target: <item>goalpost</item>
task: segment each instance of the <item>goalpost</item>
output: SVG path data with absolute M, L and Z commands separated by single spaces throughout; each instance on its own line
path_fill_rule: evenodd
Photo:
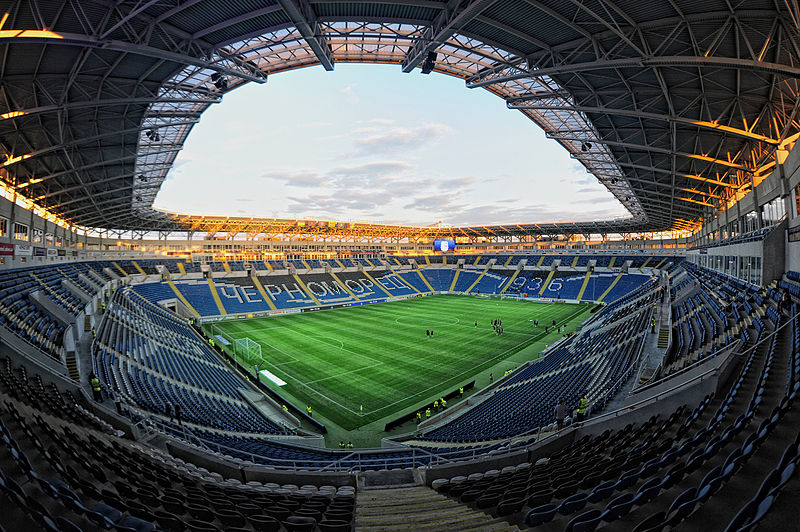
M 248 337 L 243 338 L 235 339 L 233 347 L 234 355 L 241 360 L 246 367 L 258 366 L 262 361 L 262 346 Z

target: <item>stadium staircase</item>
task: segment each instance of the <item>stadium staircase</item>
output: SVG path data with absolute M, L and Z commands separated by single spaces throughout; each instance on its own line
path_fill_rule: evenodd
M 295 273 L 293 276 L 298 285 L 306 294 L 310 296 L 310 297 L 317 305 L 321 305 L 319 300 L 308 288 L 299 276 Z
M 453 292 L 455 287 L 461 270 L 460 269 L 456 269 L 456 271 L 452 281 L 449 287 L 449 292 Z
M 76 382 L 80 381 L 80 376 L 77 364 L 76 356 L 74 352 L 67 352 L 65 356 L 65 361 L 68 372 L 69 377 Z
M 195 316 L 199 317 L 200 315 L 189 302 L 186 298 L 180 291 L 177 287 L 172 280 L 170 275 L 167 275 L 166 279 L 168 284 L 175 294 L 176 296 L 186 308 L 190 310 Z
M 716 466 L 723 465 L 730 452 L 743 445 L 750 433 L 773 415 L 773 408 L 777 407 L 784 392 L 789 358 L 786 338 L 789 332 L 787 328 L 780 332 L 774 359 L 769 361 L 770 341 L 765 341 L 758 347 L 751 366 L 732 401 L 727 407 L 722 427 L 746 413 L 750 404 L 760 396 L 760 405 L 746 427 L 737 434 L 723 447 L 694 471 L 684 476 L 681 482 L 662 492 L 646 505 L 634 508 L 626 515 L 613 523 L 619 530 L 632 530 L 642 521 L 655 512 L 667 510 L 674 499 L 689 487 L 698 485 Z M 757 458 L 771 453 L 774 446 L 769 440 L 763 444 L 732 478 L 696 512 L 676 530 L 718 530 L 720 524 L 729 522 L 740 506 L 750 498 L 744 494 L 757 491 L 764 473 L 764 461 Z M 703 427 L 713 421 L 714 415 L 721 403 L 724 395 L 723 390 L 697 421 L 696 426 Z M 741 495 L 734 499 L 723 494 L 729 493 Z M 774 442 L 783 450 L 785 442 Z M 791 425 L 794 439 L 797 424 Z M 563 520 L 558 530 L 562 530 L 567 520 Z M 764 370 L 768 372 L 765 379 L 761 380 Z M 557 530 L 548 527 L 541 530 Z M 638 482 L 633 488 L 640 487 Z M 786 429 L 786 424 L 780 423 Z
M 213 299 L 216 305 L 220 315 L 227 315 L 227 313 L 216 288 L 216 286 L 210 273 L 207 278 L 207 282 Z
M 363 270 L 363 274 L 372 282 L 374 286 L 376 286 L 387 295 L 387 296 L 392 297 L 392 295 L 382 284 L 378 282 L 365 270 Z M 402 279 L 399 275 L 397 277 Z
M 146 273 L 138 263 L 134 260 L 131 261 L 132 264 L 141 275 L 147 275 Z
M 178 262 L 177 265 L 177 267 L 181 275 L 185 275 L 186 273 L 185 267 L 184 266 L 182 262 Z
M 255 270 L 253 270 L 253 274 L 251 275 L 251 279 L 264 300 L 268 305 L 271 310 L 277 310 L 276 306 L 270 297 L 269 297 L 258 278 L 255 274 Z
M 231 273 L 232 271 L 228 262 L 227 261 L 223 261 L 222 263 L 224 271 L 227 273 Z
M 548 275 L 544 282 L 543 282 L 538 294 L 540 297 L 544 292 L 545 290 L 549 285 L 552 279 L 554 274 L 554 270 L 551 270 Z
M 520 528 L 502 519 L 495 518 L 481 511 L 471 509 L 426 487 L 411 487 L 390 489 L 368 489 L 359 491 L 356 499 L 355 532 L 388 532 L 439 531 L 468 532 L 516 531 Z
M 469 287 L 465 292 L 466 293 L 470 293 L 480 282 L 489 269 L 490 268 L 485 268 L 478 277 Z
M 116 261 L 112 261 L 111 265 L 112 264 L 120 274 L 122 278 L 123 277 L 128 277 L 127 273 Z
M 624 274 L 621 271 L 617 276 L 612 282 L 606 290 L 602 293 L 598 299 L 598 302 L 602 302 L 603 300 L 611 291 L 615 286 Z M 612 257 L 612 261 L 613 263 L 613 259 Z
M 516 278 L 519 274 L 520 270 L 516 270 L 510 278 L 506 283 L 500 292 L 500 295 L 504 294 L 506 291 L 512 284 Z M 551 271 L 550 276 L 552 276 L 552 272 Z M 548 279 L 549 281 L 549 276 Z
M 588 268 L 584 279 L 580 289 L 576 298 L 576 299 L 580 300 L 582 298 L 587 286 L 592 272 L 591 272 Z
M 354 300 L 358 301 L 362 300 L 334 273 L 332 271 L 328 274 L 354 299 Z
M 434 292 L 433 288 L 429 282 L 420 269 L 415 270 L 419 276 L 423 281 L 425 285 L 426 285 L 430 292 Z M 426 262 L 428 259 L 426 255 L 426 257 Z
M 614 264 L 616 257 L 612 256 L 609 263 L 608 268 L 612 268 Z
M 345 267 L 343 263 L 338 259 L 334 259 L 334 260 L 338 266 L 342 269 L 345 269 Z
M 667 327 L 663 327 L 659 329 L 659 333 L 657 347 L 660 349 L 665 349 L 668 347 L 670 335 L 670 329 Z

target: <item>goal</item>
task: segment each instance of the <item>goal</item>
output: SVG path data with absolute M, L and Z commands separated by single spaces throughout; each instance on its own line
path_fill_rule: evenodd
M 247 366 L 252 366 L 259 365 L 262 361 L 262 348 L 260 344 L 247 337 L 234 340 L 234 354 Z

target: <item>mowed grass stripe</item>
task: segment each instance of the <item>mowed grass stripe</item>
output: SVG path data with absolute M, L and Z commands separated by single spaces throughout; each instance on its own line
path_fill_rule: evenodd
M 337 353 L 336 346 L 333 342 L 324 342 L 325 351 L 319 356 L 318 346 L 314 347 L 315 340 L 309 342 L 310 337 L 323 331 L 334 337 L 342 332 L 337 330 L 326 330 L 325 323 L 320 323 L 316 318 L 312 320 L 294 320 L 292 333 L 299 333 L 304 336 L 299 338 L 292 336 L 289 340 L 294 342 L 294 346 L 288 345 L 275 345 L 282 343 L 282 339 L 266 339 L 260 337 L 255 339 L 270 347 L 276 347 L 282 350 L 300 347 L 306 354 L 305 360 L 307 367 L 302 369 L 295 364 L 290 367 L 282 368 L 286 375 L 291 378 L 301 373 L 314 378 L 308 379 L 298 377 L 294 380 L 307 382 L 319 379 L 331 380 L 338 374 L 351 374 L 359 368 L 337 372 L 344 364 L 351 365 L 356 361 L 353 351 Z M 410 341 L 400 342 L 405 351 L 406 356 L 399 358 L 394 373 L 398 370 L 404 370 L 414 372 L 423 371 L 427 372 L 428 377 L 440 378 L 452 373 L 453 368 L 458 366 L 457 362 L 464 357 L 465 344 L 461 343 L 461 351 L 454 356 L 447 350 L 435 350 L 431 353 L 431 347 L 436 345 L 441 338 L 435 338 L 426 342 L 419 342 L 422 333 L 418 336 L 414 327 Z M 383 390 L 382 397 L 389 388 L 393 392 L 408 393 L 406 382 L 399 382 L 395 388 L 374 375 L 360 377 L 349 377 L 349 382 L 367 379 L 382 384 Z M 387 337 L 386 331 L 376 329 L 358 329 L 364 331 L 376 331 L 371 338 L 361 335 L 360 342 L 353 345 L 353 349 L 359 349 L 359 343 L 368 347 L 378 344 Z M 490 329 L 488 333 L 480 334 L 479 340 L 484 340 L 486 334 L 494 339 L 497 348 L 507 348 L 517 345 L 516 341 L 498 343 L 497 340 L 504 337 L 497 337 Z M 347 401 L 347 397 L 333 397 L 328 393 L 329 397 L 341 403 Z M 443 354 L 445 359 L 436 363 L 430 360 L 432 354 L 440 359 Z M 432 321 L 440 317 L 441 313 L 434 313 L 427 318 Z M 370 397 L 364 398 L 365 402 L 373 402 L 369 399 L 379 399 L 366 394 Z M 312 332 L 308 331 L 307 323 L 312 323 Z M 395 334 L 395 345 L 399 339 L 400 334 Z M 410 351 L 423 351 L 414 356 Z M 374 365 L 370 364 L 362 367 L 368 368 Z M 365 389 L 369 392 L 370 386 Z M 370 409 L 375 407 L 370 404 Z M 474 323 L 470 327 L 474 329 Z
M 449 360 L 446 360 L 442 363 L 435 363 L 429 360 L 422 360 L 421 363 L 427 371 L 427 376 L 432 377 L 439 378 L 446 374 L 452 375 L 453 365 L 453 361 Z M 340 357 L 336 357 L 335 350 L 324 353 L 325 357 L 331 361 L 330 366 L 341 367 L 343 361 L 337 359 Z M 331 372 L 336 370 L 328 369 L 329 364 L 321 363 L 325 361 L 315 360 L 312 366 L 316 366 L 318 367 L 321 365 L 327 368 L 320 371 L 323 373 L 327 373 L 330 377 Z M 343 401 L 347 401 L 348 397 L 331 397 L 331 395 L 336 395 L 329 392 L 332 390 L 329 390 L 327 395 L 333 400 L 341 404 Z M 407 383 L 401 382 L 398 386 L 398 391 L 407 393 Z M 376 379 L 375 375 L 370 375 L 365 378 L 373 383 L 376 381 L 380 382 L 382 379 Z M 286 375 L 290 377 L 298 371 L 300 371 L 297 366 L 294 365 L 290 368 L 284 368 L 286 369 L 290 369 L 293 374 Z M 347 382 L 352 385 L 354 381 L 364 380 L 355 377 L 351 377 Z M 411 345 L 419 345 L 419 342 L 417 341 L 415 336 L 413 341 Z M 386 389 L 386 383 L 382 383 L 383 385 L 383 394 L 380 395 L 385 395 Z M 441 374 L 435 371 L 438 367 L 441 367 L 443 371 Z M 357 386 L 369 392 L 369 387 Z M 370 395 L 365 401 L 374 398 L 374 395 Z M 458 358 L 464 358 L 464 353 L 460 353 Z M 405 360 L 411 360 L 411 357 L 406 357 Z M 306 349 L 312 348 L 311 346 L 307 346 Z M 490 336 L 494 334 L 490 330 Z M 304 379 L 294 379 L 302 381 Z M 429 316 L 435 319 L 435 316 Z M 348 390 L 352 390 L 351 386 Z M 415 367 L 414 370 L 419 369 Z M 375 388 L 373 385 L 372 387 L 374 390 Z M 310 314 L 307 316 L 311 316 Z
M 260 344 L 271 371 L 288 382 L 281 390 L 301 404 L 307 402 L 326 417 L 348 430 L 412 406 L 446 391 L 542 339 L 544 327 L 555 318 L 560 324 L 578 315 L 588 313 L 589 307 L 581 306 L 484 299 L 465 296 L 436 296 L 391 303 L 370 305 L 272 318 L 229 322 L 214 326 L 232 338 L 249 337 Z M 492 331 L 489 321 L 498 317 L 503 320 L 505 333 L 500 337 Z M 425 337 L 425 329 L 432 327 L 436 333 L 433 339 Z M 531 319 L 539 319 L 542 327 L 533 329 Z M 365 415 L 361 416 L 358 408 L 362 403 Z

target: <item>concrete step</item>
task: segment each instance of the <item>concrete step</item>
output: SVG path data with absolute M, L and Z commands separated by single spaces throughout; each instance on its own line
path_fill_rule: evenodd
M 358 493 L 355 516 L 355 530 L 361 532 L 409 532 L 418 530 L 445 531 L 511 531 L 519 528 L 502 519 L 498 519 L 445 497 L 426 487 L 365 490 Z
M 76 357 L 74 352 L 67 352 L 65 359 L 69 375 L 72 380 L 79 382 L 80 378 Z

